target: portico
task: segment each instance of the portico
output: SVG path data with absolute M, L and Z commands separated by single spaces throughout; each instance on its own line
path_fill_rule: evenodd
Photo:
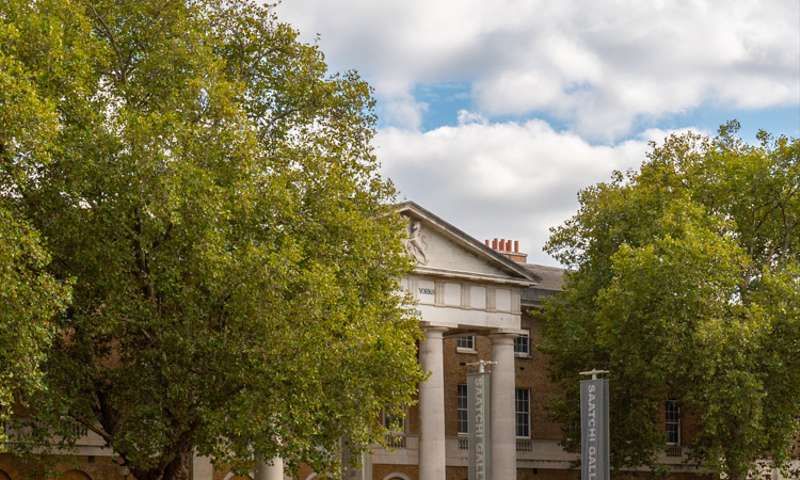
M 513 345 L 515 336 L 520 333 L 520 299 L 522 290 L 535 283 L 529 272 L 518 264 L 483 244 L 416 204 L 409 202 L 399 206 L 400 213 L 409 219 L 409 239 L 407 245 L 409 252 L 418 261 L 414 273 L 403 280 L 401 285 L 415 298 L 425 335 L 420 345 L 420 363 L 430 377 L 419 386 L 419 479 L 424 480 L 444 480 L 446 472 L 444 337 L 456 335 L 485 335 L 491 340 L 492 360 L 497 363 L 492 367 L 491 416 L 493 478 L 516 479 L 516 446 L 514 408 L 515 378 Z

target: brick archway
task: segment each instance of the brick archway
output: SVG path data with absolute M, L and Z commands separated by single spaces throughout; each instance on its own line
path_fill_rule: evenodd
M 92 480 L 90 476 L 84 472 L 77 470 L 71 470 L 66 472 L 63 476 L 60 477 L 61 480 Z
M 407 475 L 400 473 L 390 473 L 382 480 L 412 480 Z

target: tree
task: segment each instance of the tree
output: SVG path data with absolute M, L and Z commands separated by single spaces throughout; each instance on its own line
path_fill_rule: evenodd
M 542 312 L 546 330 L 544 350 L 552 355 L 552 376 L 566 392 L 553 405 L 553 414 L 567 425 L 577 425 L 577 372 L 595 367 L 611 370 L 612 462 L 615 467 L 653 465 L 665 442 L 661 410 L 666 399 L 675 399 L 698 424 L 698 434 L 690 440 L 693 459 L 733 479 L 743 478 L 760 457 L 784 465 L 798 431 L 800 414 L 800 140 L 760 133 L 758 145 L 745 144 L 737 135 L 739 124 L 731 121 L 713 139 L 694 133 L 672 135 L 651 151 L 639 170 L 615 174 L 611 180 L 585 189 L 579 194 L 580 207 L 577 214 L 553 232 L 546 249 L 570 269 L 563 294 L 550 301 Z M 568 430 L 564 443 L 573 449 L 579 440 L 576 429 Z
M 51 259 L 39 234 L 12 204 L 0 197 L 0 423 L 5 425 L 14 413 L 15 408 L 26 407 L 31 394 L 44 388 L 40 366 L 45 359 L 55 333 L 55 316 L 62 312 L 69 300 L 69 284 L 57 280 L 45 271 Z M 47 163 L 46 147 L 51 146 L 56 124 L 56 115 L 51 105 L 37 93 L 24 66 L 0 48 L 0 164 L 10 180 L 2 183 L 3 198 L 20 194 L 17 184 L 26 182 L 38 163 Z M 19 34 L 12 26 L 0 22 L 0 38 L 10 38 Z M 0 442 L 6 442 L 5 429 L 0 429 Z M 13 170 L 11 166 L 12 159 L 16 159 Z
M 397 282 L 412 266 L 403 249 L 401 221 L 391 208 L 395 189 L 380 174 L 371 145 L 375 122 L 370 88 L 354 72 L 330 76 L 318 47 L 298 42 L 297 31 L 277 20 L 269 7 L 244 1 L 5 1 L 0 19 L 4 27 L 0 51 L 25 68 L 24 77 L 56 112 L 55 138 L 39 154 L 51 161 L 30 163 L 30 155 L 13 155 L 6 164 L 0 191 L 19 191 L 4 198 L 27 216 L 46 240 L 54 258 L 49 270 L 58 278 L 74 278 L 74 304 L 59 322 L 55 345 L 45 369 L 50 394 L 40 396 L 30 425 L 33 438 L 42 441 L 56 433 L 73 439 L 76 424 L 95 432 L 112 447 L 137 480 L 185 479 L 194 451 L 218 462 L 248 469 L 254 458 L 283 457 L 291 468 L 304 461 L 320 472 L 336 471 L 342 438 L 354 453 L 383 436 L 380 411 L 399 413 L 411 402 L 422 373 L 416 361 L 417 323 Z
M 69 298 L 69 287 L 44 271 L 49 261 L 49 256 L 41 244 L 38 234 L 26 223 L 14 217 L 9 210 L 0 207 L 0 422 L 8 422 L 14 413 L 14 407 L 26 407 L 30 395 L 43 389 L 41 365 L 45 359 L 55 331 L 54 319 L 59 312 L 63 310 Z M 5 442 L 5 430 L 0 432 L 0 442 Z

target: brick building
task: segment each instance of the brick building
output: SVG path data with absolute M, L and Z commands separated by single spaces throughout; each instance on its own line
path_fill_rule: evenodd
M 581 474 L 575 467 L 576 455 L 564 451 L 559 445 L 561 428 L 547 418 L 546 405 L 555 388 L 547 378 L 547 358 L 534 350 L 543 332 L 531 313 L 546 297 L 561 289 L 562 269 L 528 264 L 516 241 L 496 240 L 480 242 L 411 201 L 397 207 L 409 221 L 408 252 L 417 259 L 416 271 L 402 281 L 403 287 L 416 297 L 425 337 L 420 346 L 420 362 L 432 376 L 420 386 L 419 401 L 404 418 L 391 420 L 397 431 L 386 440 L 391 448 L 375 447 L 371 454 L 364 456 L 362 469 L 352 473 L 352 480 L 467 480 L 469 422 L 466 409 L 466 376 L 477 360 L 497 361 L 492 368 L 491 412 L 493 480 L 578 480 Z M 124 469 L 113 462 L 113 455 L 96 436 L 86 435 L 73 452 L 52 459 L 63 480 L 122 480 L 130 477 Z M 698 470 L 683 464 L 682 440 L 691 434 L 689 422 L 683 422 L 677 405 L 665 403 L 665 452 L 661 460 L 672 478 L 698 478 Z M 252 476 L 262 480 L 296 479 L 311 480 L 316 475 L 304 468 L 297 472 L 284 472 L 278 459 L 272 465 L 260 465 Z M 36 467 L 0 454 L 0 480 L 33 479 Z M 194 480 L 242 480 L 227 469 L 214 466 L 206 459 L 197 457 L 192 468 Z M 646 471 L 625 474 L 632 477 L 647 476 Z
M 547 374 L 547 357 L 534 350 L 542 335 L 541 327 L 531 314 L 545 298 L 561 289 L 563 269 L 528 264 L 526 254 L 519 251 L 519 243 L 504 239 L 479 242 L 413 202 L 399 207 L 410 220 L 412 234 L 421 248 L 412 245 L 409 251 L 417 256 L 418 268 L 404 286 L 417 297 L 426 335 L 419 354 L 422 365 L 433 374 L 426 385 L 421 385 L 419 404 L 409 411 L 401 431 L 390 438 L 391 449 L 375 449 L 357 478 L 376 480 L 467 480 L 469 422 L 466 409 L 466 376 L 478 359 L 498 362 L 492 369 L 492 438 L 493 479 L 563 480 L 580 478 L 580 471 L 575 468 L 576 455 L 563 450 L 559 444 L 562 434 L 560 426 L 549 419 L 546 411 L 548 399 L 556 391 Z M 661 460 L 673 478 L 698 477 L 696 468 L 685 465 L 680 440 L 686 433 L 677 408 L 665 416 L 665 452 Z M 443 372 L 441 380 L 436 377 L 440 363 Z M 648 472 L 631 472 L 632 477 Z M 675 440 L 667 446 L 668 435 Z M 437 380 L 443 385 L 439 394 Z

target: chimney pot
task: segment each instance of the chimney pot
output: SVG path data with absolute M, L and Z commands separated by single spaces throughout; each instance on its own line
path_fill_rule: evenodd
M 495 237 L 492 241 L 492 248 L 496 250 L 497 249 L 498 239 L 496 238 Z
M 520 241 L 516 240 L 514 242 L 514 252 L 517 253 L 519 252 L 519 242 Z
M 506 246 L 505 250 L 509 252 L 513 251 L 512 250 L 512 242 L 509 238 L 509 240 L 506 240 Z

